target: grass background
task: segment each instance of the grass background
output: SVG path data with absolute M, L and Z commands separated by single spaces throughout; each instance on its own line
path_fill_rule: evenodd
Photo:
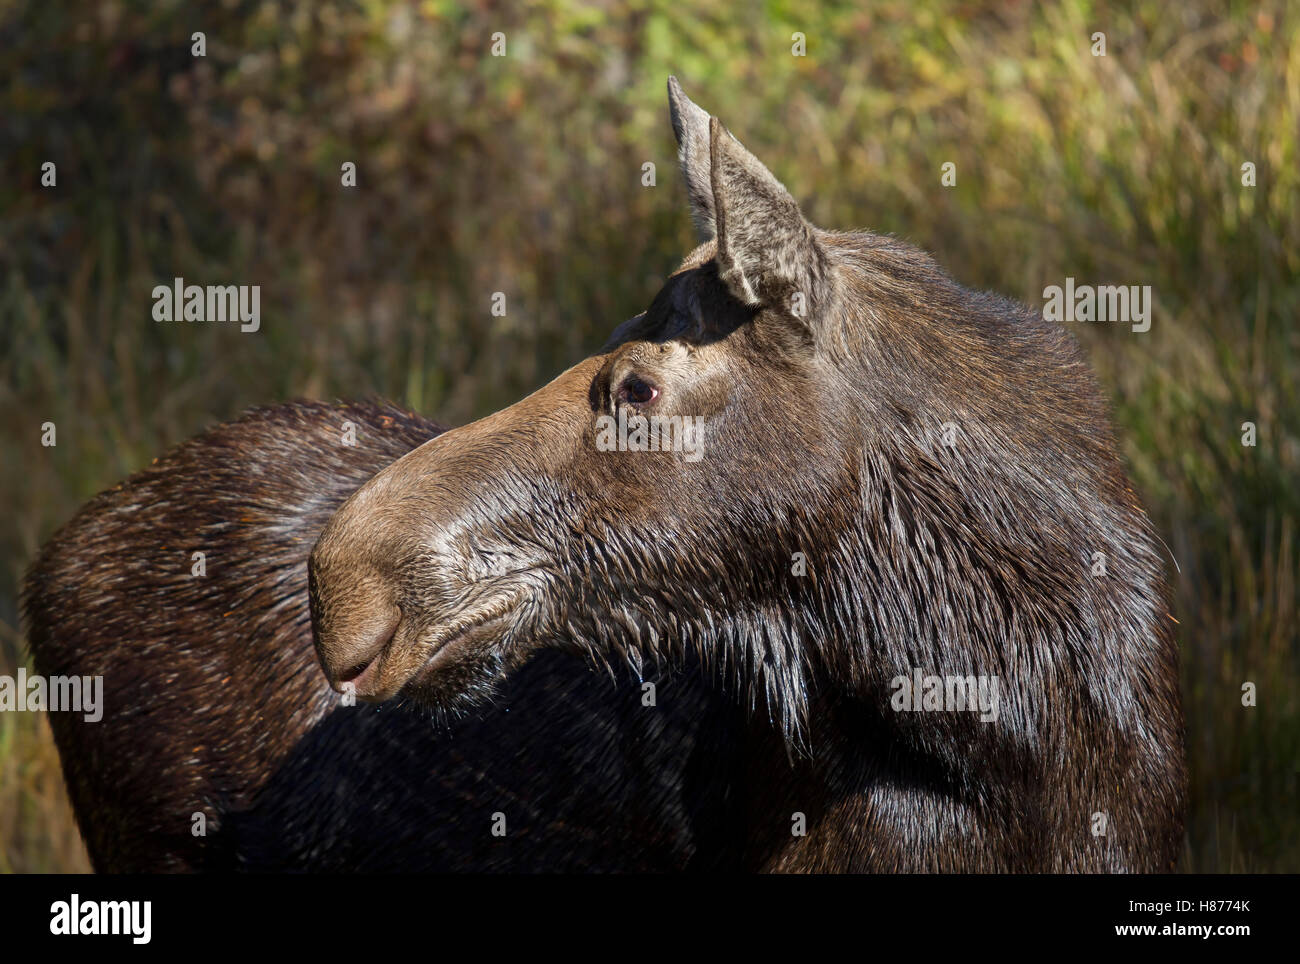
M 1156 308 L 1151 331 L 1135 335 L 1124 325 L 1073 325 L 1112 397 L 1135 481 L 1174 557 L 1191 777 L 1185 871 L 1300 871 L 1300 704 L 1297 597 L 1300 442 L 1296 322 L 1300 299 L 1300 9 L 1283 1 L 1159 3 L 766 2 L 643 0 L 498 2 L 52 2 L 0 0 L 0 501 L 0 674 L 25 659 L 15 603 L 19 578 L 41 542 L 86 500 L 186 437 L 255 403 L 379 394 L 456 424 L 519 398 L 598 346 L 615 324 L 640 310 L 693 242 L 667 120 L 664 81 L 669 72 L 775 170 L 822 226 L 895 232 L 932 251 L 961 282 L 1039 303 L 1048 283 L 1151 284 Z M 40 715 L 0 713 L 0 871 L 85 870 L 48 728 Z M 194 283 L 262 285 L 262 331 L 152 322 L 151 288 L 178 275 Z M 357 163 L 358 187 L 340 187 L 340 164 Z M 40 424 L 57 423 L 58 447 L 40 446 Z M 507 317 L 490 316 L 492 292 L 508 294 Z M 39 186 L 44 161 L 57 163 L 57 187 Z M 192 31 L 206 32 L 207 57 L 191 56 Z M 1258 706 L 1241 706 L 1242 682 L 1258 685 Z M 508 57 L 488 55 L 495 31 L 505 33 Z M 956 187 L 940 186 L 940 165 L 956 164 Z M 1259 427 L 1256 447 L 1241 445 L 1244 421 Z M 641 186 L 644 162 L 657 165 L 657 186 Z M 1094 32 L 1106 33 L 1106 57 L 1090 54 Z M 793 32 L 805 34 L 807 56 L 791 56 Z M 1242 163 L 1255 164 L 1257 185 L 1242 186 Z

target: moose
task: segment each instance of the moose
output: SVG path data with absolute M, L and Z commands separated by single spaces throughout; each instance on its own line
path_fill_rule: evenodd
M 926 254 L 892 237 L 817 229 L 774 175 L 669 78 L 670 115 L 699 244 L 643 312 L 618 326 L 603 348 L 514 406 L 450 431 L 386 406 L 283 405 L 212 430 L 93 502 L 46 547 L 26 580 L 24 610 L 38 672 L 103 673 L 111 721 L 54 723 L 77 815 L 98 869 L 736 869 L 760 871 L 1153 871 L 1173 869 L 1182 834 L 1186 779 L 1175 639 L 1158 540 L 1126 477 L 1102 394 L 1072 336 L 1024 305 L 959 286 Z M 697 446 L 596 444 L 606 427 L 685 424 L 699 425 Z M 217 545 L 230 557 L 201 586 L 170 562 L 188 539 Z M 342 451 L 333 438 L 343 415 L 359 423 L 366 445 Z M 961 699 L 979 679 L 995 707 Z M 191 816 L 205 813 L 216 833 L 195 836 Z

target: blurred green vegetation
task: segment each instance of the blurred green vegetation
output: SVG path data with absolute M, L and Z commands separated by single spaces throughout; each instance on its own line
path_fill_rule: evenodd
M 895 232 L 934 252 L 961 282 L 1039 303 L 1048 283 L 1151 284 L 1157 308 L 1151 332 L 1134 335 L 1125 325 L 1074 326 L 1112 397 L 1137 485 L 1174 557 L 1192 783 L 1186 871 L 1300 870 L 1300 705 L 1297 602 L 1300 434 L 1295 321 L 1300 300 L 1300 7 L 1273 2 L 979 4 L 898 0 L 818 4 L 651 0 L 476 2 L 19 2 L 0 0 L 0 495 L 8 506 L 0 597 L 0 673 L 22 660 L 16 585 L 39 543 L 91 496 L 210 423 L 277 399 L 381 394 L 452 423 L 467 420 L 520 397 L 598 346 L 614 325 L 642 308 L 693 241 L 676 167 L 663 84 L 671 72 L 777 172 L 822 226 Z M 47 725 L 0 715 L 0 870 L 83 869 Z M 150 290 L 178 275 L 194 283 L 261 284 L 262 330 L 152 322 Z M 57 423 L 58 447 L 40 447 L 40 424 Z M 1258 707 L 1241 707 L 1242 682 L 1258 684 Z M 358 187 L 340 187 L 343 162 L 357 163 Z M 39 186 L 44 161 L 57 163 L 57 187 Z M 508 295 L 507 317 L 490 316 L 492 292 Z M 191 56 L 192 31 L 206 32 L 207 57 Z M 1258 424 L 1258 446 L 1241 445 L 1242 422 Z M 507 57 L 488 55 L 495 31 L 506 34 Z M 955 163 L 957 186 L 940 186 L 940 166 Z M 1091 56 L 1093 32 L 1106 33 L 1107 56 Z M 641 186 L 644 162 L 657 165 L 657 186 Z M 1242 163 L 1256 164 L 1257 186 L 1242 186 Z M 791 56 L 794 31 L 806 35 L 806 57 Z

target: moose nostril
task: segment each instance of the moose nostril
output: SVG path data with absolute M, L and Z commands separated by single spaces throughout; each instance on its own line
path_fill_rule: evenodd
M 359 664 L 340 677 L 336 688 L 351 686 L 353 692 L 359 697 L 366 698 L 374 695 L 377 691 L 380 672 L 381 657 L 378 656 L 368 663 Z
M 379 662 L 379 657 L 377 656 L 372 659 L 368 659 L 339 674 L 338 678 L 340 683 L 354 682 Z
M 341 663 L 348 667 L 337 673 L 334 681 L 336 688 L 350 682 L 358 694 L 369 693 L 377 679 L 383 656 L 395 634 L 401 618 L 400 610 L 395 608 L 384 616 L 371 632 L 357 634 L 338 656 L 344 657 L 334 665 Z

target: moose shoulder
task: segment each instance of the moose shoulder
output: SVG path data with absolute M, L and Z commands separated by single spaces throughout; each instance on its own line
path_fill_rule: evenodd
M 1158 542 L 1126 479 L 1100 391 L 1069 334 L 1020 304 L 961 288 L 920 251 L 886 237 L 828 232 L 808 223 L 792 196 L 751 153 L 669 81 L 672 118 L 694 219 L 704 238 L 644 313 L 620 326 L 604 349 L 512 407 L 424 443 L 361 486 L 328 522 L 310 557 L 311 605 L 317 652 L 331 682 L 376 702 L 401 694 L 445 710 L 485 701 L 544 648 L 642 667 L 696 659 L 712 669 L 717 687 L 755 708 L 745 751 L 754 753 L 738 811 L 747 866 L 805 870 L 1154 870 L 1171 868 L 1181 839 L 1185 776 L 1176 659 Z M 654 443 L 655 425 L 696 425 L 696 447 Z M 596 444 L 611 422 L 630 427 L 626 445 Z

